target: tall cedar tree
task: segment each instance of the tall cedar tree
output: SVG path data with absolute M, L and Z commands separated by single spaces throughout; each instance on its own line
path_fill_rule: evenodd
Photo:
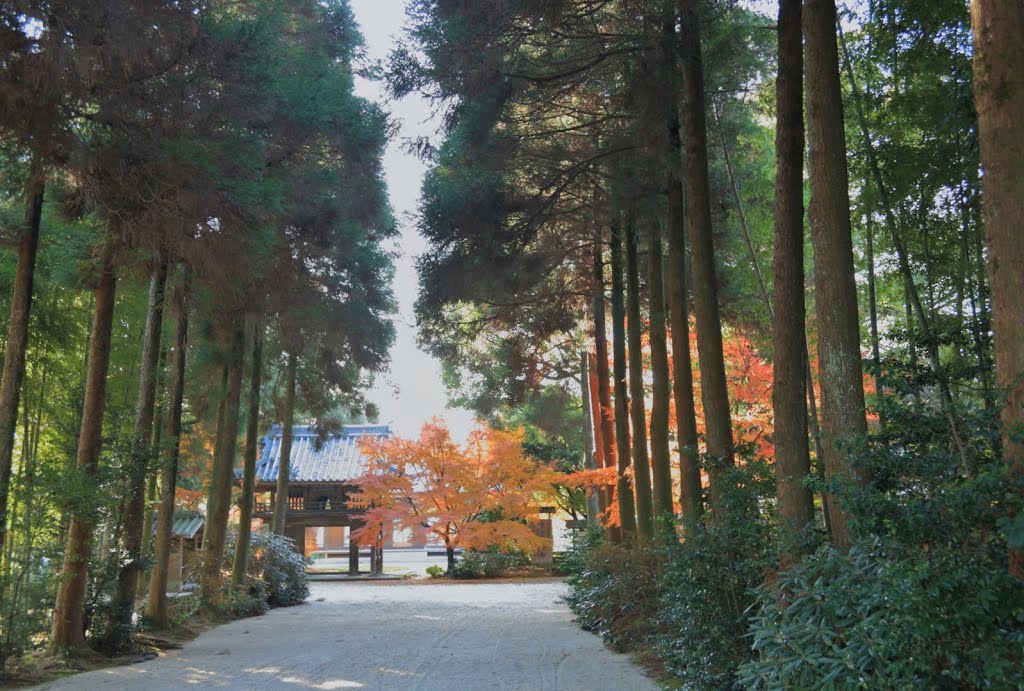
M 38 248 L 45 181 L 45 169 L 33 161 L 25 192 L 25 212 L 24 225 L 17 239 L 17 265 L 11 299 L 11 307 L 0 388 L 0 553 L 6 543 L 10 483 L 21 387 L 25 371 L 36 257 Z
M 222 564 L 227 534 L 233 481 L 233 469 L 239 424 L 244 355 L 244 332 L 241 315 L 233 314 L 226 320 L 230 325 L 227 341 L 225 369 L 226 375 L 221 404 L 222 410 L 217 426 L 214 456 L 209 487 L 203 542 L 203 561 L 200 578 L 202 607 L 208 612 L 216 612 L 221 602 Z
M 686 204 L 692 259 L 692 288 L 706 434 L 706 447 L 710 462 L 709 470 L 712 511 L 721 504 L 716 479 L 720 468 L 734 463 L 730 408 L 726 381 L 714 251 L 714 242 L 711 218 L 711 192 L 708 179 L 708 164 L 705 95 L 698 0 L 682 0 L 680 42 L 683 82 L 685 86 L 684 113 L 686 140 Z
M 123 511 L 125 516 L 122 539 L 126 560 L 119 573 L 112 614 L 114 632 L 130 632 L 136 592 L 143 569 L 142 558 L 143 533 L 148 527 L 143 524 L 146 480 L 151 471 L 152 444 L 157 385 L 157 368 L 159 360 L 167 264 L 158 257 L 152 266 L 138 380 L 136 412 L 127 477 L 128 493 L 122 500 Z M 127 647 L 129 640 L 112 641 L 118 647 Z
M 667 192 L 668 252 L 668 277 L 667 288 L 669 300 L 673 371 L 672 378 L 680 472 L 680 505 L 683 519 L 694 525 L 700 519 L 703 505 L 691 353 L 690 349 L 689 290 L 687 279 L 686 245 L 687 241 L 686 206 L 682 176 L 683 165 L 679 110 L 678 38 L 674 5 L 667 2 L 662 29 L 666 67 L 672 97 L 666 109 L 666 122 L 668 138 Z
M 983 209 L 988 245 L 997 386 L 1006 393 L 1006 405 L 1002 413 L 1002 450 L 1010 467 L 1016 495 L 1021 496 L 1020 484 L 1024 484 L 1024 444 L 1021 440 L 1024 423 L 1024 268 L 1024 235 L 1021 225 L 1024 214 L 1024 51 L 1020 48 L 1024 33 L 1024 6 L 1017 0 L 973 0 L 971 10 L 974 38 L 975 101 L 977 106 L 982 170 Z M 1018 513 L 1015 541 L 1010 545 L 1010 571 L 1020 578 L 1024 578 L 1024 547 L 1021 543 L 1023 513 Z
M 115 262 L 113 244 L 108 241 L 103 245 L 99 262 L 99 276 L 95 291 L 94 315 L 88 353 L 88 367 L 76 463 L 77 470 L 85 477 L 90 478 L 96 475 L 99 465 L 102 441 L 103 417 L 106 401 L 106 382 L 110 356 L 116 289 Z M 92 513 L 80 511 L 72 514 L 67 536 L 60 583 L 54 608 L 50 648 L 57 653 L 85 647 L 85 630 L 83 624 L 83 615 L 87 584 L 87 577 L 96 518 Z
M 163 435 L 164 445 L 160 450 L 160 500 L 154 545 L 154 565 L 150 575 L 146 612 L 147 617 L 159 628 L 165 628 L 169 625 L 167 605 L 167 589 L 175 506 L 175 499 L 181 443 L 181 431 L 188 338 L 188 308 L 185 281 L 180 281 L 174 290 L 175 340 L 171 357 L 167 415 Z
M 803 259 L 803 124 L 801 0 L 780 0 L 778 21 L 778 71 L 776 85 L 776 183 L 773 258 L 774 318 L 772 330 L 774 360 L 772 398 L 774 417 L 775 473 L 781 529 L 792 544 L 813 520 L 813 498 L 805 482 L 810 472 L 806 399 L 805 356 L 805 301 Z M 784 544 L 784 564 L 792 556 Z
M 836 8 L 833 0 L 808 0 L 804 7 L 805 61 L 809 163 L 811 192 L 809 212 L 814 253 L 815 308 L 818 331 L 818 354 L 821 391 L 821 421 L 826 479 L 840 478 L 853 479 L 848 458 L 849 444 L 867 434 L 859 338 L 859 328 L 850 218 L 849 189 L 836 34 Z M 850 543 L 848 517 L 840 503 L 830 496 L 828 500 L 833 545 L 845 549 Z
M 626 307 L 630 406 L 629 410 L 632 427 L 633 478 L 636 500 L 637 535 L 641 540 L 654 538 L 654 510 L 648 442 L 643 369 L 643 357 L 640 283 L 635 204 L 631 203 L 631 207 L 626 217 L 624 238 L 625 246 Z
M 627 374 L 625 321 L 626 317 L 623 256 L 624 232 L 620 221 L 617 217 L 612 221 L 610 264 L 612 276 L 612 300 L 613 359 L 615 414 L 615 434 L 618 464 L 617 492 L 619 511 L 621 536 L 624 542 L 635 539 L 637 532 L 637 519 L 633 488 L 634 480 L 631 459 L 631 443 L 629 427 L 629 400 Z

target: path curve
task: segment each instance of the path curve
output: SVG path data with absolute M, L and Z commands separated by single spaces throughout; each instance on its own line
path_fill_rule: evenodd
M 180 650 L 145 663 L 90 672 L 44 685 L 38 689 L 314 689 L 373 689 L 433 691 L 466 689 L 581 690 L 653 690 L 659 688 L 623 655 L 608 650 L 596 636 L 577 629 L 561 599 L 565 586 L 559 582 L 388 584 L 323 582 L 311 584 L 311 598 L 306 605 L 275 610 L 265 616 L 237 621 L 208 631 Z

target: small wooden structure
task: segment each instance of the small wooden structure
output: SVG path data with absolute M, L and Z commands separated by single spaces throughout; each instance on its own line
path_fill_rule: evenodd
M 198 511 L 184 510 L 175 510 L 172 527 L 171 548 L 168 567 L 168 583 L 167 588 L 169 592 L 178 592 L 182 590 L 185 584 L 184 577 L 196 562 L 202 543 L 204 533 L 205 521 L 203 514 Z M 155 535 L 157 523 L 157 511 L 154 511 L 153 517 L 152 530 Z
M 347 425 L 338 433 L 319 438 L 312 426 L 294 426 L 290 461 L 288 507 L 283 534 L 293 539 L 297 550 L 305 555 L 317 546 L 307 543 L 307 529 L 324 528 L 334 541 L 341 541 L 342 528 L 354 529 L 361 526 L 362 510 L 348 501 L 356 488 L 351 482 L 367 472 L 367 462 L 360 449 L 360 443 L 367 437 L 390 437 L 391 431 L 388 425 Z M 264 438 L 261 456 L 256 465 L 256 493 L 253 517 L 269 522 L 272 517 L 280 465 L 281 427 L 275 424 Z M 359 573 L 359 548 L 353 541 L 348 540 L 349 573 Z M 378 553 L 372 566 L 378 572 L 382 567 Z

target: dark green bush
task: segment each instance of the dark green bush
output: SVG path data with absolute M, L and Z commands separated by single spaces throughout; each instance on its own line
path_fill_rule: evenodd
M 658 588 L 663 568 L 663 556 L 654 548 L 626 545 L 604 544 L 596 531 L 589 536 L 566 561 L 572 575 L 568 578 L 569 592 L 565 600 L 574 613 L 581 628 L 596 633 L 618 651 L 629 651 L 644 646 L 656 635 L 663 632 L 658 620 Z
M 770 470 L 761 462 L 749 461 L 744 467 L 721 471 L 723 505 L 711 521 L 690 527 L 687 539 L 666 546 L 664 575 L 659 585 L 658 623 L 665 632 L 655 640 L 657 651 L 667 670 L 689 689 L 733 688 L 739 666 L 751 658 L 748 630 L 748 609 L 756 600 L 756 590 L 775 561 L 772 539 L 772 523 L 766 509 L 770 506 L 758 500 L 771 491 Z
M 501 552 L 497 546 L 491 546 L 483 550 L 471 550 L 466 552 L 460 557 L 450 575 L 454 578 L 463 579 L 497 578 L 506 574 L 509 570 L 529 564 L 529 559 L 524 553 L 516 551 L 508 552 Z
M 760 658 L 744 666 L 741 676 L 745 686 L 756 689 L 797 688 L 894 688 L 967 689 L 1024 687 L 1024 585 L 1006 573 L 1005 551 L 999 549 L 979 550 L 969 554 L 958 551 L 903 549 L 877 538 L 857 543 L 847 555 L 827 547 L 781 576 L 776 585 L 761 588 L 759 606 L 751 624 L 753 646 Z
M 256 531 L 251 534 L 246 589 L 243 593 L 235 592 L 230 595 L 227 601 L 234 616 L 248 616 L 261 614 L 269 608 L 301 604 L 309 596 L 308 579 L 305 569 L 308 561 L 294 549 L 294 540 L 265 531 Z M 233 563 L 237 536 L 230 532 L 225 552 L 225 567 L 230 568 Z

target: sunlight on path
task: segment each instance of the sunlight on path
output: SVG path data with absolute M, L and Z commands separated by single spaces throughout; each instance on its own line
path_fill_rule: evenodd
M 468 689 L 639 690 L 659 688 L 623 655 L 611 652 L 595 636 L 578 630 L 560 599 L 564 586 L 558 582 L 537 583 L 373 584 L 314 583 L 309 604 L 275 611 L 263 617 L 235 622 L 206 633 L 181 650 L 154 661 L 76 676 L 40 689 L 170 689 L 195 688 L 254 689 L 412 689 L 423 691 Z

